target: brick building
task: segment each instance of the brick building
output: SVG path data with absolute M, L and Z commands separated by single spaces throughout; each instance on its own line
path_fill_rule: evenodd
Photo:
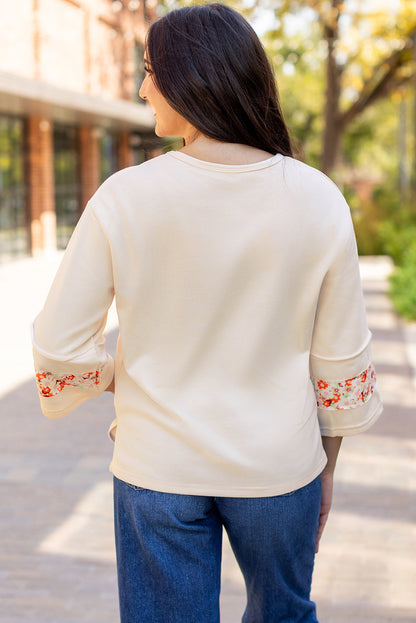
M 145 160 L 159 147 L 153 131 L 154 123 L 153 116 L 143 103 L 139 103 L 138 90 L 143 76 L 142 59 L 146 25 L 155 17 L 155 5 L 145 0 L 20 0 L 14 3 L 0 0 L 0 262 L 26 255 L 43 253 L 51 249 L 64 248 L 86 202 L 101 182 L 114 171 Z

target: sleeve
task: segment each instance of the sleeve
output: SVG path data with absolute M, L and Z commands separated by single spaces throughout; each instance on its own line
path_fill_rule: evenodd
M 36 318 L 32 326 L 33 351 L 36 377 L 42 410 L 45 416 L 55 418 L 65 415 L 90 398 L 101 394 L 108 386 L 113 378 L 114 362 L 105 349 L 104 330 L 108 311 L 114 296 L 111 255 L 108 241 L 90 204 L 88 204 L 76 226 L 41 313 Z
M 376 382 L 375 370 L 372 362 L 371 347 L 371 334 L 367 325 L 359 268 L 355 236 L 351 221 L 349 237 L 338 253 L 326 275 L 321 288 L 313 333 L 310 360 L 310 373 L 316 397 L 321 434 L 325 436 L 347 436 L 365 431 L 376 421 L 382 411 L 382 405 Z

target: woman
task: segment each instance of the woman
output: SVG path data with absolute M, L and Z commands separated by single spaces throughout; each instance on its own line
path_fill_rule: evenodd
M 110 176 L 89 201 L 69 244 L 42 313 L 34 321 L 34 352 L 42 409 L 48 417 L 60 417 L 106 389 L 115 392 L 116 419 L 109 432 L 115 443 L 111 470 L 114 475 L 115 521 L 121 623 L 218 623 L 222 527 L 226 529 L 248 589 L 244 623 L 318 621 L 310 593 L 314 556 L 331 504 L 333 473 L 342 436 L 366 431 L 382 411 L 370 356 L 370 333 L 365 319 L 354 234 L 349 209 L 338 189 L 325 175 L 293 159 L 289 136 L 280 109 L 271 68 L 255 32 L 238 13 L 218 3 L 175 10 L 152 25 L 148 34 L 145 61 L 146 76 L 139 93 L 154 110 L 157 136 L 179 135 L 185 140 L 183 148 Z M 120 329 L 115 365 L 105 350 L 103 334 L 107 311 L 115 295 Z

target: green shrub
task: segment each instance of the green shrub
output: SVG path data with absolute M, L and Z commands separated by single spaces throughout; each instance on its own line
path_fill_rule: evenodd
M 409 320 L 416 320 L 416 240 L 414 236 L 411 244 L 407 248 L 402 255 L 400 264 L 390 278 L 390 294 L 395 308 L 399 314 Z
M 384 253 L 388 255 L 394 260 L 395 270 L 390 279 L 390 289 L 389 293 L 396 311 L 407 320 L 416 320 L 416 214 L 414 203 L 404 201 L 402 206 L 396 206 L 389 216 L 380 222 L 377 227 L 377 234 L 382 243 Z
M 381 238 L 378 233 L 378 228 L 380 217 L 377 211 L 377 207 L 372 200 L 363 201 L 355 194 L 351 192 L 345 192 L 346 197 L 351 209 L 352 219 L 353 220 L 358 249 L 360 255 L 382 255 L 384 251 Z
M 381 241 L 384 253 L 390 256 L 393 260 L 395 264 L 401 266 L 405 261 L 407 253 L 416 243 L 416 223 L 409 221 L 408 223 L 398 225 L 391 220 L 379 223 L 377 230 L 378 236 Z

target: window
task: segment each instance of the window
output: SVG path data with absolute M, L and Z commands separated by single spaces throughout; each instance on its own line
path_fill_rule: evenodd
M 65 248 L 81 213 L 80 200 L 81 185 L 80 185 L 78 144 L 77 141 L 77 132 L 75 127 L 67 126 L 55 125 L 53 134 L 54 150 L 54 165 L 55 199 L 57 230 L 57 246 L 60 250 Z
M 102 183 L 105 179 L 118 170 L 118 145 L 117 136 L 113 133 L 106 131 L 100 136 L 100 182 Z
M 5 261 L 15 258 L 24 256 L 29 253 L 29 233 L 27 209 L 27 189 L 25 184 L 23 150 L 23 119 L 6 116 L 0 116 L 0 261 Z

